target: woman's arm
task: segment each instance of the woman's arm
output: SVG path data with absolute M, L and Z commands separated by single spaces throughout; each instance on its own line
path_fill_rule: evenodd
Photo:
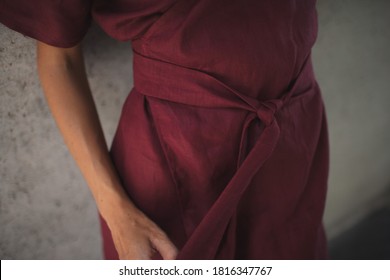
M 158 250 L 164 259 L 174 259 L 178 251 L 161 229 L 136 208 L 124 192 L 110 157 L 86 76 L 82 50 L 79 45 L 68 49 L 54 47 L 38 42 L 37 47 L 38 67 L 41 83 L 49 106 L 68 148 L 78 165 L 89 186 L 101 214 L 106 221 L 111 231 L 115 245 L 121 259 L 150 259 L 153 247 Z

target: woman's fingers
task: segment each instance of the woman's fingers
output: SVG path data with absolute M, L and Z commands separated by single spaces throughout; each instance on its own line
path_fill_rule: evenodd
M 156 249 L 160 254 L 164 260 L 172 260 L 176 259 L 178 252 L 177 248 L 176 247 L 162 231 L 158 231 L 157 233 L 152 235 L 150 238 L 150 240 L 152 247 Z
M 142 213 L 138 213 L 139 216 L 130 223 L 127 217 L 111 226 L 111 231 L 114 243 L 120 259 L 135 260 L 151 260 L 155 250 L 159 252 L 163 259 L 172 260 L 176 258 L 178 250 L 165 233 L 164 231 Z

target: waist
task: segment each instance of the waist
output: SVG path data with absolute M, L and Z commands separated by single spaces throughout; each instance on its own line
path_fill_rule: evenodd
M 310 56 L 306 58 L 298 74 L 285 91 L 280 93 L 278 98 L 265 100 L 257 99 L 249 96 L 233 88 L 207 72 L 174 64 L 156 59 L 147 57 L 134 51 L 133 63 L 134 71 L 134 86 L 138 92 L 146 96 L 177 103 L 208 108 L 228 108 L 241 109 L 256 112 L 261 108 L 268 107 L 279 107 L 274 109 L 279 109 L 291 101 L 302 98 L 318 92 L 311 90 L 316 86 Z

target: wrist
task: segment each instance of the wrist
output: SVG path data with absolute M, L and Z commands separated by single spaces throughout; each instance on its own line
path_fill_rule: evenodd
M 132 215 L 136 215 L 138 210 L 135 206 L 131 201 L 123 189 L 122 185 L 117 185 L 109 187 L 101 188 L 96 195 L 94 195 L 97 207 L 100 213 L 106 220 L 115 217 L 122 217 L 126 215 L 130 219 Z

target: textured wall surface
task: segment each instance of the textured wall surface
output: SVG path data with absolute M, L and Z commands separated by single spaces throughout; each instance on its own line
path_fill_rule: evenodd
M 328 197 L 325 220 L 329 236 L 332 237 L 349 227 L 363 217 L 374 208 L 390 203 L 390 128 L 390 31 L 390 18 L 387 13 L 390 9 L 390 1 L 382 0 L 319 0 L 317 7 L 319 14 L 319 36 L 313 52 L 316 72 L 323 94 L 327 108 L 330 129 L 331 165 Z
M 101 243 L 96 208 L 86 184 L 67 150 L 52 118 L 41 91 L 35 65 L 35 41 L 0 26 L 0 194 L 0 259 L 101 259 Z M 118 43 L 106 37 L 100 30 L 93 28 L 85 40 L 85 57 L 89 79 L 107 140 L 111 142 L 117 123 L 123 101 L 132 86 L 131 47 L 128 43 Z
M 67 151 L 52 119 L 41 92 L 36 72 L 34 41 L 0 26 L 0 259 L 101 259 L 100 237 L 96 209 L 90 193 L 77 168 Z M 385 0 L 319 0 L 318 4 L 320 31 L 316 47 L 313 52 L 318 81 L 322 89 L 328 113 L 331 145 L 331 169 L 328 200 L 325 221 L 329 236 L 333 236 L 350 226 L 384 201 L 389 192 L 390 176 L 390 152 L 388 146 L 390 142 L 390 82 L 390 41 L 388 29 L 390 22 L 386 12 L 390 10 L 390 2 Z M 94 27 L 89 33 L 84 43 L 88 75 L 107 139 L 111 142 L 123 102 L 132 85 L 130 44 L 118 43 L 108 38 Z

